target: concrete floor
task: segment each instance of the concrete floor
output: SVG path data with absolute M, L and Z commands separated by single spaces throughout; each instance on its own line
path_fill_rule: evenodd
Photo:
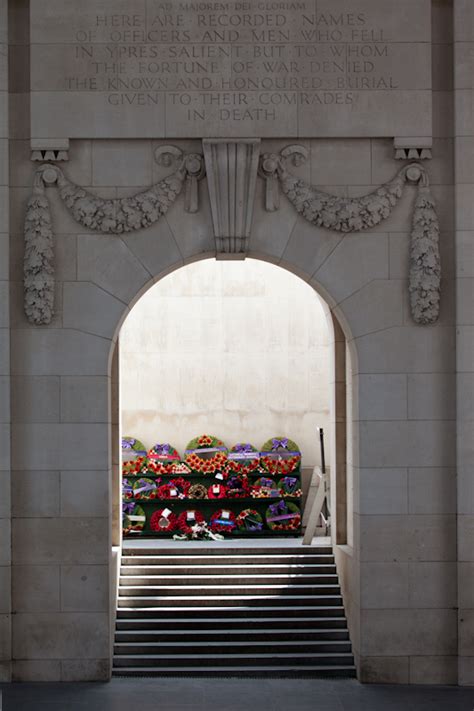
M 257 711 L 474 711 L 474 688 L 419 686 L 390 686 L 362 685 L 354 680 L 330 680 L 196 679 L 184 678 L 144 679 L 115 679 L 109 684 L 76 683 L 50 684 L 2 684 L 3 702 L 0 706 L 1 711 L 249 711 L 253 709 Z

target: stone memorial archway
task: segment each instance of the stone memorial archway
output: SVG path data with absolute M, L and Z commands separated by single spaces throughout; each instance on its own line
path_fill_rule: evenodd
M 5 426 L 5 471 L 11 472 L 12 506 L 0 520 L 6 543 L 0 560 L 13 582 L 0 622 L 5 633 L 0 674 L 20 680 L 104 680 L 110 675 L 110 643 L 115 607 L 111 554 L 111 383 L 114 346 L 120 326 L 131 306 L 150 285 L 178 267 L 201 258 L 268 260 L 294 272 L 317 290 L 334 316 L 337 351 L 334 397 L 340 403 L 344 336 L 350 353 L 347 466 L 351 468 L 353 488 L 346 493 L 354 536 L 349 540 L 339 527 L 334 543 L 360 679 L 370 682 L 472 682 L 472 647 L 468 632 L 472 602 L 469 592 L 470 485 L 468 407 L 460 413 L 464 429 L 456 429 L 456 371 L 467 373 L 468 308 L 462 309 L 456 366 L 455 274 L 453 231 L 456 213 L 463 247 L 470 225 L 469 198 L 462 185 L 456 210 L 452 205 L 452 130 L 445 120 L 450 99 L 443 72 L 451 39 L 445 4 L 426 0 L 359 0 L 356 14 L 345 0 L 289 3 L 281 11 L 250 0 L 247 13 L 209 9 L 197 14 L 191 2 L 180 11 L 146 13 L 144 0 L 117 13 L 115 2 L 77 4 L 64 0 L 29 0 L 29 22 L 10 2 L 14 72 L 10 150 L 11 247 L 10 313 L 3 314 L 11 344 L 1 362 L 11 383 L 12 457 L 6 461 L 10 432 Z M 466 5 L 456 0 L 460 46 L 469 23 L 460 21 Z M 461 85 L 458 96 L 460 118 L 469 88 Z M 463 467 L 456 480 L 456 433 Z M 461 148 L 467 133 L 459 117 L 457 130 Z M 341 65 L 337 47 L 353 48 Z M 198 46 L 209 56 L 184 58 Z M 18 59 L 31 49 L 31 68 Z M 164 71 L 171 61 L 180 62 L 168 77 Z M 281 56 L 259 57 L 262 47 Z M 442 60 L 430 65 L 434 46 Z M 463 564 L 468 583 L 456 579 Z M 471 180 L 459 167 L 458 183 Z

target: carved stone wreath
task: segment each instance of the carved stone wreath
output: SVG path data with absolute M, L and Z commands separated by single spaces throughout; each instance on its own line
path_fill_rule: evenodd
M 403 167 L 392 180 L 369 194 L 358 198 L 338 197 L 319 190 L 287 171 L 286 162 L 290 158 L 295 164 L 305 159 L 305 148 L 290 145 L 279 154 L 264 154 L 260 161 L 259 173 L 266 181 L 266 210 L 278 209 L 278 185 L 299 214 L 312 224 L 345 233 L 361 231 L 375 226 L 388 217 L 401 197 L 406 184 L 410 182 L 419 185 L 412 220 L 409 286 L 411 311 L 414 321 L 419 324 L 432 324 L 438 319 L 440 299 L 440 280 L 439 229 L 434 200 L 431 194 L 426 169 L 417 162 Z M 151 226 L 166 212 L 176 199 L 186 181 L 186 209 L 192 212 L 197 210 L 197 182 L 204 174 L 202 157 L 197 154 L 183 156 L 179 149 L 168 147 L 160 149 L 163 164 L 170 165 L 172 157 L 181 159 L 176 171 L 147 190 L 134 196 L 118 199 L 103 199 L 72 183 L 57 166 L 48 164 L 41 166 L 35 174 L 33 193 L 28 203 L 25 222 L 24 284 L 25 292 L 25 313 L 30 322 L 38 325 L 50 323 L 53 315 L 54 299 L 54 239 L 49 205 L 44 186 L 56 184 L 62 201 L 75 220 L 88 229 L 107 234 L 122 234 Z

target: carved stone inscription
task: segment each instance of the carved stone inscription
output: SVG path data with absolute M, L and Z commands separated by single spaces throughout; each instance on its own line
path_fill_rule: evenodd
M 429 136 L 431 132 L 431 90 L 430 0 L 244 0 L 221 2 L 197 2 L 149 0 L 32 0 L 32 133 L 33 137 L 62 136 L 74 137 L 303 136 Z

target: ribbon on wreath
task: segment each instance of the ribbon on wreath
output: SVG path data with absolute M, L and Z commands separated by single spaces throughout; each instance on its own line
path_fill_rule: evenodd
M 122 483 L 123 493 L 126 494 L 131 494 L 133 493 L 133 489 L 132 485 L 129 481 L 129 480 L 124 478 Z
M 269 509 L 271 516 L 266 519 L 269 522 L 281 521 L 289 519 L 294 519 L 298 514 L 297 512 L 293 513 L 289 512 L 286 504 L 283 500 L 275 504 L 269 505 Z
M 122 449 L 133 449 L 133 447 L 136 443 L 136 439 L 130 438 L 125 439 L 123 437 L 121 443 Z
M 288 449 L 288 438 L 276 439 L 278 438 L 273 438 L 272 441 L 272 451 L 279 449 L 279 448 Z
M 298 480 L 296 477 L 287 476 L 282 479 L 282 481 L 283 485 L 287 487 L 287 489 L 291 494 L 295 491 Z
M 152 458 L 177 459 L 179 458 L 177 453 L 171 453 L 170 450 L 171 448 L 169 444 L 165 443 L 161 444 L 156 444 L 150 452 L 149 456 Z
M 156 486 L 154 482 L 143 482 L 143 480 L 142 480 L 138 482 L 136 482 L 142 484 L 143 485 L 138 488 L 134 488 L 134 493 L 137 494 L 144 492 L 156 490 Z
M 133 513 L 134 507 L 135 509 L 135 505 L 133 502 L 129 503 L 124 502 L 122 505 L 122 509 L 123 513 L 128 515 L 129 514 Z
M 227 448 L 224 446 L 221 446 L 217 447 L 200 447 L 191 449 L 187 449 L 185 450 L 185 454 L 199 453 L 208 453 L 213 452 L 226 451 Z
M 228 459 L 233 460 L 249 460 L 256 459 L 260 456 L 258 452 L 254 451 L 251 444 L 238 443 L 240 444 L 235 445 L 234 451 L 228 453 Z
M 263 526 L 263 523 L 253 518 L 251 514 L 248 514 L 245 518 L 244 520 L 245 526 L 247 530 L 252 531 L 262 530 Z

